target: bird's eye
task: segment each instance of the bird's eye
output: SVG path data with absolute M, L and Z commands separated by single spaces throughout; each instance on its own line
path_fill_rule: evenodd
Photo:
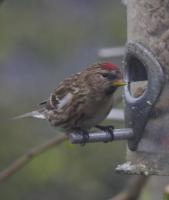
M 101 75 L 105 78 L 109 77 L 109 74 L 107 73 L 105 73 Z
M 111 73 L 106 73 L 102 74 L 103 77 L 107 79 L 112 80 L 116 78 L 116 75 Z

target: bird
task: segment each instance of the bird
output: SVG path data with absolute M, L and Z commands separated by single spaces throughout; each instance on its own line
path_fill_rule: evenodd
M 99 125 L 106 117 L 109 113 L 113 106 L 113 96 L 118 87 L 123 86 L 127 84 L 123 79 L 122 72 L 118 66 L 110 62 L 99 62 L 86 67 L 86 68 L 80 72 L 70 76 L 59 83 L 58 85 L 49 96 L 49 98 L 39 104 L 40 108 L 31 112 L 15 117 L 17 119 L 28 117 L 38 118 L 45 119 L 49 122 L 51 126 L 60 128 L 68 135 L 73 132 L 79 134 L 83 134 L 83 144 L 88 140 L 88 133 L 91 128 L 95 127 L 102 130 L 112 132 L 109 130 L 115 128 L 112 126 L 108 126 L 106 127 Z

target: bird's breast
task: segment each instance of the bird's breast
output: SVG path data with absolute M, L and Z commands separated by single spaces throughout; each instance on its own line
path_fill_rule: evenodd
M 102 99 L 102 101 L 98 102 L 93 102 L 89 107 L 84 110 L 86 110 L 85 113 L 85 120 L 83 120 L 81 126 L 83 126 L 85 128 L 90 128 L 98 124 L 104 120 L 111 110 L 113 106 L 113 97 L 109 97 L 109 98 Z

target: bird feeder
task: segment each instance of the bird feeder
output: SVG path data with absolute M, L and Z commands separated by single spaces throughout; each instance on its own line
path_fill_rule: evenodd
M 124 67 L 124 73 L 126 78 L 129 82 L 129 86 L 124 89 L 125 115 L 126 127 L 132 127 L 134 136 L 128 143 L 127 158 L 127 162 L 124 164 L 117 167 L 117 171 L 124 173 L 134 174 L 155 175 L 169 175 L 169 44 L 169 33 L 168 29 L 169 25 L 169 12 L 168 1 L 162 1 L 158 0 L 152 1 L 140 0 L 142 1 L 132 0 L 127 1 L 127 36 L 128 44 L 126 45 L 126 49 L 123 67 Z
M 124 70 L 125 78 L 129 83 L 124 90 L 125 115 L 126 127 L 132 128 L 133 130 L 134 137 L 128 141 L 128 149 L 127 158 L 128 162 L 121 165 L 117 167 L 117 171 L 132 174 L 141 174 L 148 175 L 152 174 L 161 175 L 169 175 L 169 160 L 167 159 L 169 156 L 169 125 L 168 121 L 169 117 L 164 114 L 162 109 L 159 104 L 159 100 L 161 97 L 162 93 L 165 83 L 165 78 L 162 67 L 152 53 L 142 45 L 138 43 L 134 42 L 129 42 L 126 47 L 126 52 L 124 62 Z

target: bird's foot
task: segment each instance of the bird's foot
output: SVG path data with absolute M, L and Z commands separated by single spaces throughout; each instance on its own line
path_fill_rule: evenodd
M 99 129 L 110 134 L 111 138 L 111 140 L 114 140 L 114 132 L 113 134 L 114 130 L 114 126 L 111 125 L 107 126 L 97 125 L 95 126 L 98 130 Z
M 85 145 L 89 140 L 89 135 L 88 131 L 84 130 L 78 130 L 78 132 L 76 132 L 82 136 L 81 146 L 85 146 Z

